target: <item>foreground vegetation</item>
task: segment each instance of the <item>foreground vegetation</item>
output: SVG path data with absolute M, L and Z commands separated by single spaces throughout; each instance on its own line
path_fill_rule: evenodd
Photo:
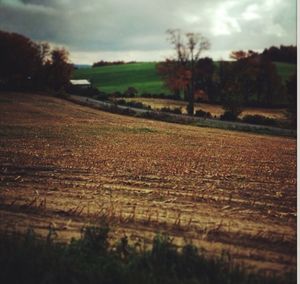
M 54 241 L 56 231 L 50 230 L 46 240 L 41 239 L 30 229 L 24 237 L 17 235 L 4 234 L 0 236 L 0 263 L 1 267 L 0 278 L 1 283 L 109 283 L 113 284 L 124 283 L 138 283 L 151 284 L 160 283 L 164 284 L 171 283 L 188 283 L 192 284 L 203 283 L 223 284 L 228 283 L 234 284 L 251 283 L 296 283 L 295 273 L 287 273 L 282 277 L 275 277 L 275 275 L 265 275 L 248 272 L 244 267 L 234 264 L 230 256 L 224 252 L 219 258 L 208 258 L 204 251 L 200 251 L 194 246 L 190 244 L 185 245 L 179 253 L 171 239 L 165 235 L 158 234 L 153 240 L 152 248 L 148 250 L 144 248 L 140 242 L 130 246 L 126 235 L 111 247 L 109 243 L 109 227 L 87 227 L 82 230 L 81 238 L 77 240 L 73 239 L 69 244 L 58 243 Z

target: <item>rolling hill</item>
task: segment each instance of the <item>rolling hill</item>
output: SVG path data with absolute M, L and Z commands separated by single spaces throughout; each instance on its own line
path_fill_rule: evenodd
M 155 93 L 168 92 L 163 86 L 163 83 L 158 76 L 155 67 L 156 63 L 152 62 L 142 62 L 138 63 L 119 65 L 114 65 L 101 67 L 77 69 L 73 74 L 74 79 L 81 79 L 85 78 L 90 80 L 92 84 L 100 90 L 108 93 L 118 91 L 122 92 L 126 90 L 130 86 L 135 87 L 141 94 L 142 92 Z
M 123 93 L 130 86 L 134 87 L 141 93 L 145 92 L 157 94 L 162 93 L 170 93 L 164 86 L 156 71 L 155 67 L 156 63 L 154 62 L 140 62 L 138 63 L 120 65 L 115 65 L 91 68 L 81 68 L 74 71 L 73 78 L 76 79 L 86 79 L 90 80 L 92 84 L 100 90 L 109 93 L 118 91 Z M 296 65 L 285 63 L 275 63 L 279 74 L 285 82 L 293 73 L 296 69 Z

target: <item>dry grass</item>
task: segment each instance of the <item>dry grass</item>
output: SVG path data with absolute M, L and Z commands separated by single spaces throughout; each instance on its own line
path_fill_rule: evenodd
M 157 231 L 165 231 L 173 237 L 177 245 L 181 246 L 187 241 L 192 241 L 195 245 L 203 247 L 211 254 L 218 254 L 227 249 L 237 262 L 243 262 L 263 270 L 283 271 L 296 266 L 296 139 L 291 139 L 164 123 L 105 113 L 55 98 L 34 95 L 12 94 L 1 94 L 0 111 L 0 206 L 1 229 L 12 228 L 21 231 L 32 225 L 39 233 L 48 233 L 49 226 L 57 231 L 59 238 L 66 240 L 79 234 L 79 229 L 86 223 L 98 224 L 103 221 L 109 222 L 114 228 L 114 238 L 118 239 L 126 233 L 132 242 L 142 238 L 151 241 Z
M 126 100 L 130 101 L 134 101 L 141 102 L 146 105 L 150 105 L 154 109 L 160 109 L 164 107 L 176 108 L 180 107 L 183 113 L 187 113 L 186 107 L 188 103 L 181 101 L 170 100 L 164 99 L 142 98 L 127 98 Z M 286 120 L 286 110 L 281 108 L 277 109 L 258 108 L 248 107 L 245 108 L 240 117 L 247 115 L 260 115 L 275 119 L 282 120 Z M 224 109 L 219 105 L 213 105 L 205 103 L 195 103 L 195 111 L 200 109 L 204 111 L 209 112 L 214 116 L 218 117 L 224 113 Z

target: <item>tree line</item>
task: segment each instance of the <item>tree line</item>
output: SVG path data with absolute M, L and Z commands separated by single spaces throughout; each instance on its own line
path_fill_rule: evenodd
M 297 84 L 296 72 L 285 84 L 281 79 L 273 62 L 275 60 L 283 62 L 295 62 L 296 48 L 292 46 L 280 46 L 280 48 L 273 47 L 266 49 L 260 54 L 253 51 L 233 51 L 230 56 L 233 61 L 221 61 L 216 63 L 210 58 L 202 56 L 204 51 L 210 48 L 209 40 L 198 33 L 183 33 L 179 30 L 168 30 L 168 38 L 175 51 L 175 56 L 157 64 L 157 70 L 167 88 L 171 90 L 175 97 L 179 97 L 183 94 L 184 99 L 188 102 L 188 111 L 189 115 L 194 115 L 194 104 L 197 93 L 204 94 L 210 103 L 221 103 L 226 111 L 234 118 L 238 116 L 244 106 L 257 106 L 272 107 L 284 103 L 288 106 L 294 121 L 296 120 Z M 51 90 L 59 93 L 69 82 L 74 65 L 69 63 L 68 52 L 62 48 L 53 48 L 47 43 L 37 43 L 22 35 L 0 31 L 0 90 Z M 112 62 L 98 61 L 93 66 L 103 66 L 115 64 L 124 64 L 123 61 Z
M 135 61 L 131 61 L 127 62 L 123 61 L 108 61 L 100 60 L 100 61 L 93 63 L 92 67 L 101 67 L 115 65 L 132 64 L 137 62 Z
M 278 47 L 273 46 L 267 49 L 263 49 L 265 50 L 262 52 L 263 55 L 268 57 L 273 61 L 287 63 L 297 64 L 297 50 L 296 46 L 288 46 L 280 45 L 282 46 Z
M 0 31 L 0 89 L 5 90 L 29 90 L 51 90 L 59 93 L 69 81 L 73 69 L 73 65 L 69 63 L 68 52 L 62 48 L 53 48 L 47 43 L 37 43 L 26 37 L 19 34 Z
M 237 117 L 244 106 L 257 106 L 272 107 L 284 104 L 288 104 L 291 100 L 291 96 L 296 96 L 295 91 L 292 95 L 290 85 L 295 85 L 296 81 L 293 82 L 297 76 L 292 76 L 285 85 L 278 73 L 274 60 L 288 62 L 289 60 L 293 61 L 296 48 L 291 46 L 286 47 L 282 46 L 279 48 L 273 47 L 266 49 L 261 53 L 250 51 L 233 51 L 230 56 L 233 61 L 222 61 L 215 63 L 212 59 L 207 57 L 201 58 L 202 53 L 210 48 L 208 39 L 197 33 L 183 33 L 179 30 L 168 30 L 169 40 L 175 51 L 175 56 L 157 64 L 157 70 L 165 85 L 169 89 L 175 94 L 179 95 L 183 94 L 184 99 L 188 101 L 188 114 L 194 115 L 194 105 L 196 90 L 203 90 L 207 95 L 209 102 L 214 103 L 221 103 L 232 117 Z M 277 55 L 274 56 L 276 49 Z

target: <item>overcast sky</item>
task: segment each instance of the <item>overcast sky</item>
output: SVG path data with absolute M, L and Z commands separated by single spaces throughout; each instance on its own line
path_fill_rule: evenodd
M 296 0 L 0 0 L 0 30 L 20 33 L 38 41 L 47 41 L 57 45 L 65 46 L 70 52 L 71 60 L 75 63 L 90 63 L 100 60 L 134 60 L 138 61 L 161 60 L 168 56 L 172 55 L 172 51 L 166 39 L 166 30 L 170 28 L 179 28 L 183 31 L 190 32 L 198 32 L 208 38 L 211 43 L 211 48 L 205 55 L 218 59 L 227 59 L 231 50 L 261 50 L 272 45 L 296 45 Z

